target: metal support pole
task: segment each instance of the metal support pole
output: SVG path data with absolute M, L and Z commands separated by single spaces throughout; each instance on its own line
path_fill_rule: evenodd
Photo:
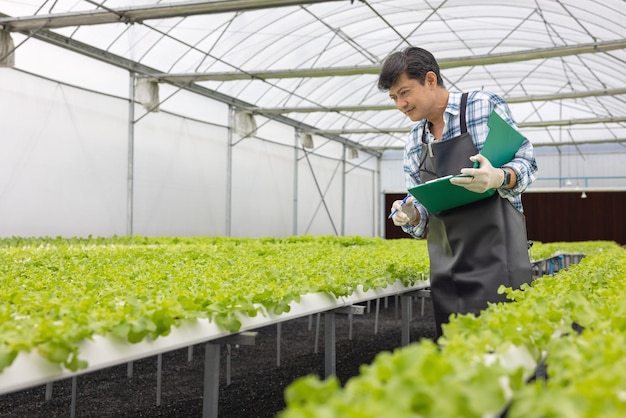
M 203 418 L 218 418 L 219 380 L 220 344 L 205 343 L 205 363 L 204 378 L 203 401 L 203 410 L 202 414 Z
M 71 418 L 75 418 L 76 414 L 77 394 L 77 376 L 73 376 L 72 378 L 71 399 L 71 407 L 70 416 Z
M 336 348 L 335 317 L 335 313 L 331 311 L 324 314 L 325 322 L 325 326 L 324 330 L 325 336 L 325 379 L 336 374 Z
M 162 382 L 162 353 L 157 354 L 157 375 L 156 396 L 156 406 L 160 406 L 161 404 Z
M 405 295 L 400 295 L 401 303 L 401 346 L 407 346 L 410 341 L 410 321 L 409 323 L 410 315 L 410 308 L 412 297 Z
M 294 132 L 294 167 L 293 200 L 293 219 L 292 232 L 294 236 L 298 235 L 298 185 L 299 179 L 298 175 L 299 171 L 299 139 L 300 134 L 296 129 Z
M 314 348 L 314 352 L 316 355 L 319 351 L 319 334 L 320 322 L 320 318 L 321 314 L 317 312 L 316 316 L 316 320 L 315 337 Z
M 349 313 L 348 315 L 349 327 L 348 338 L 351 342 L 352 339 L 353 331 L 353 313 Z
M 400 299 L 399 295 L 395 295 L 394 298 L 394 317 L 397 321 L 399 317 L 399 305 Z
M 375 312 L 374 331 L 374 335 L 378 334 L 378 325 L 379 317 L 380 303 L 380 299 L 377 299 L 376 301 Z
M 281 335 L 282 327 L 280 321 L 277 325 L 276 346 L 276 367 L 280 367 L 281 363 Z
M 230 365 L 231 345 L 255 345 L 257 332 L 243 332 L 238 334 L 233 334 L 205 344 L 205 361 L 203 397 L 203 418 L 217 418 L 218 414 L 220 357 L 220 345 L 226 345 L 228 350 L 227 365 L 227 385 L 230 385 L 230 373 L 231 368 Z
M 226 211 L 225 216 L 226 214 L 225 236 L 231 236 L 232 216 L 232 169 L 233 142 L 234 120 L 234 115 L 235 111 L 232 105 L 229 109 L 229 113 L 227 146 L 226 167 Z
M 53 382 L 47 382 L 45 388 L 45 400 L 48 401 L 52 399 L 53 386 Z
M 376 169 L 373 178 L 373 183 L 372 187 L 373 195 L 373 201 L 374 209 L 372 214 L 373 218 L 372 223 L 372 232 L 373 236 L 381 237 L 384 235 L 382 231 L 382 225 L 384 225 L 380 215 L 385 216 L 382 210 L 382 204 L 381 200 L 385 198 L 381 191 L 382 190 L 381 181 L 381 155 L 376 160 Z
M 135 86 L 136 74 L 132 71 L 130 74 L 129 99 L 128 122 L 128 144 L 127 167 L 127 224 L 126 231 L 127 235 L 132 236 L 134 232 L 133 226 L 134 210 L 134 129 L 135 121 L 134 104 Z
M 232 373 L 231 369 L 232 361 L 232 345 L 227 343 L 226 347 L 227 351 L 226 358 L 226 386 L 230 386 L 232 378 Z
M 346 176 L 347 178 L 346 168 L 347 162 L 346 164 L 347 154 L 347 147 L 344 143 L 343 147 L 342 170 L 342 179 L 341 177 L 342 185 L 341 183 L 342 190 L 341 213 L 341 226 L 340 230 L 341 232 L 341 236 L 345 236 L 346 225 Z

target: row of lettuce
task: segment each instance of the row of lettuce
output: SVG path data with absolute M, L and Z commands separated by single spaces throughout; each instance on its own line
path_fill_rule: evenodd
M 427 243 L 411 239 L 395 240 L 355 237 L 302 237 L 249 239 L 216 237 L 182 237 L 42 238 L 13 238 L 0 240 L 0 372 L 11 364 L 20 352 L 33 351 L 74 371 L 87 366 L 79 353 L 80 342 L 97 334 L 134 342 L 163 337 L 183 321 L 206 318 L 233 332 L 239 330 L 241 316 L 284 312 L 304 294 L 323 292 L 339 297 L 351 294 L 360 285 L 365 289 L 383 287 L 400 280 L 408 286 L 428 276 Z M 480 317 L 458 316 L 446 328 L 438 345 L 426 340 L 396 351 L 381 353 L 372 364 L 363 366 L 360 374 L 341 387 L 337 380 L 307 376 L 292 383 L 285 393 L 287 407 L 281 414 L 282 418 L 307 417 L 526 417 L 609 417 L 626 415 L 626 292 L 626 252 L 611 241 L 576 243 L 534 243 L 532 259 L 549 258 L 558 253 L 587 255 L 580 263 L 533 282 L 532 286 L 519 291 L 504 290 L 516 303 L 490 306 Z
M 337 297 L 349 295 L 361 284 L 365 289 L 383 287 L 400 279 L 408 286 L 428 274 L 428 260 L 425 243 L 414 240 L 385 241 L 374 237 L 301 237 L 248 239 L 217 237 L 182 237 L 40 238 L 7 238 L 0 241 L 0 371 L 11 365 L 20 352 L 36 351 L 49 360 L 74 371 L 88 366 L 79 353 L 80 342 L 98 334 L 123 339 L 133 343 L 164 336 L 183 321 L 206 318 L 233 332 L 240 329 L 242 315 L 254 316 L 268 312 L 279 314 L 289 309 L 289 304 L 298 301 L 301 295 L 319 292 L 329 293 Z
M 380 353 L 370 365 L 363 365 L 359 375 L 351 379 L 342 388 L 335 377 L 322 380 L 315 376 L 306 376 L 295 381 L 285 390 L 286 407 L 279 418 L 368 417 L 505 417 L 509 418 L 556 417 L 626 417 L 626 250 L 611 242 L 585 242 L 581 243 L 555 243 L 533 246 L 533 256 L 548 257 L 556 253 L 582 253 L 586 255 L 579 263 L 552 275 L 543 276 L 521 290 L 502 289 L 515 303 L 492 305 L 478 317 L 467 315 L 455 317 L 444 329 L 444 335 L 436 344 L 426 339 L 395 351 Z

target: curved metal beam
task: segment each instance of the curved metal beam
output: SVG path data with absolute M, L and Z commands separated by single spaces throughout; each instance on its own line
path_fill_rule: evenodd
M 259 108 L 250 109 L 256 113 L 265 114 L 303 113 L 326 112 L 349 112 L 396 110 L 395 105 L 354 105 L 356 106 L 304 107 Z M 576 99 L 590 97 L 609 96 L 613 96 L 626 94 L 626 88 L 621 88 L 617 89 L 610 89 L 581 91 L 541 95 L 531 95 L 505 98 L 508 104 L 541 101 L 553 101 L 571 99 Z
M 168 74 L 160 73 L 149 75 L 159 81 L 176 82 L 223 81 L 266 79 L 305 78 L 361 75 L 368 74 L 380 74 L 381 64 L 375 65 L 344 67 L 289 69 L 285 70 L 217 72 L 213 73 L 174 73 Z M 620 40 L 546 48 L 498 54 L 488 54 L 468 57 L 440 59 L 439 64 L 441 69 L 519 62 L 524 61 L 610 51 L 621 49 L 626 49 L 626 38 Z
M 606 118 L 596 118 L 580 119 L 526 122 L 518 123 L 517 128 L 533 128 L 555 126 L 567 126 L 583 124 L 612 123 L 626 123 L 626 117 L 610 117 Z M 334 135 L 386 133 L 408 133 L 411 127 L 394 127 L 392 128 L 374 128 L 352 129 L 322 130 L 311 130 L 306 132 L 318 135 Z
M 533 143 L 533 147 L 554 147 L 567 146 L 590 145 L 613 144 L 626 144 L 626 138 L 619 138 L 615 139 L 593 140 L 576 141 L 556 142 Z M 405 147 L 401 146 L 376 146 L 374 147 L 370 147 L 371 150 L 386 151 L 403 151 Z
M 20 17 L 8 17 L 0 19 L 0 27 L 8 31 L 26 31 L 55 28 L 116 23 L 131 23 L 154 19 L 159 19 L 206 14 L 247 11 L 315 3 L 321 3 L 345 0 L 221 0 L 219 1 L 199 1 L 142 6 L 133 6 L 115 9 L 100 9 L 80 12 Z

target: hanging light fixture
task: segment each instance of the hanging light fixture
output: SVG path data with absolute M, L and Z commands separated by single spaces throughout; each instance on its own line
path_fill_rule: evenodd
M 313 149 L 314 148 L 314 144 L 312 136 L 310 133 L 304 133 L 300 134 L 300 142 L 303 148 L 309 149 Z
M 0 67 L 7 67 L 12 68 L 15 64 L 15 56 L 14 52 L 15 48 L 13 40 L 9 32 L 4 31 L 0 31 Z
M 135 86 L 135 100 L 143 105 L 145 109 L 151 112 L 159 112 L 159 86 L 157 80 L 148 78 L 142 77 L 137 79 Z
M 254 116 L 251 111 L 236 109 L 234 117 L 234 130 L 238 133 L 243 136 L 249 136 L 256 132 L 257 126 Z
M 358 149 L 354 148 L 349 148 L 350 154 L 350 159 L 357 159 L 359 156 Z

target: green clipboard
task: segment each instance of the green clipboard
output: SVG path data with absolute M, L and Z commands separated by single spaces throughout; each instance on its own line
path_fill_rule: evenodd
M 452 184 L 450 180 L 455 175 L 450 175 L 445 177 L 435 179 L 412 188 L 408 190 L 421 204 L 425 206 L 430 213 L 436 213 L 454 208 L 478 201 L 491 196 L 495 193 L 494 189 L 481 193 L 472 192 L 463 187 Z
M 452 184 L 450 180 L 454 175 L 438 178 L 409 189 L 410 193 L 431 213 L 436 213 L 458 207 L 484 199 L 491 196 L 495 193 L 495 189 L 489 190 L 483 193 L 476 193 L 468 190 L 463 187 Z M 525 138 L 497 114 L 494 109 L 488 120 L 489 131 L 481 153 L 491 162 L 494 167 L 499 167 L 512 160 Z

